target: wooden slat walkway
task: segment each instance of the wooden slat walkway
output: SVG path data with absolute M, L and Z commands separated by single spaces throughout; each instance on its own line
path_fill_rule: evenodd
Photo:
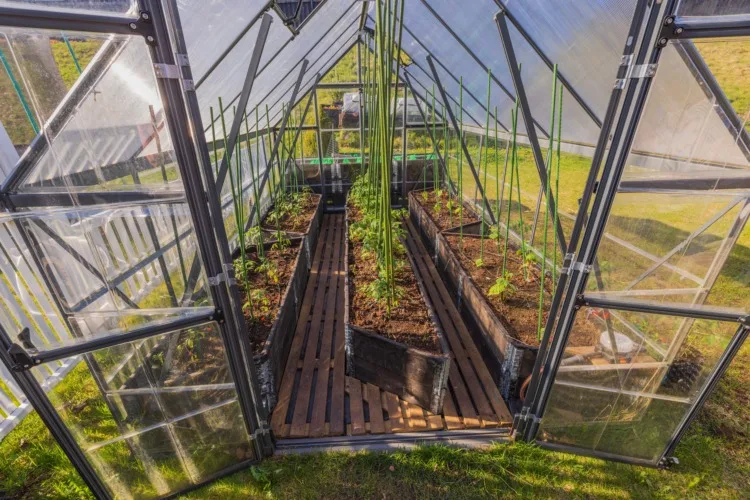
M 278 402 L 271 419 L 272 428 L 277 438 L 291 438 L 392 433 L 432 430 L 510 426 L 512 418 L 481 358 L 480 354 L 414 228 L 408 223 L 407 246 L 416 263 L 416 271 L 433 303 L 451 349 L 452 359 L 448 395 L 441 415 L 435 415 L 371 384 L 366 384 L 345 375 L 344 320 L 345 266 L 344 261 L 345 223 L 343 214 L 325 215 L 315 252 L 310 276 L 280 389 Z

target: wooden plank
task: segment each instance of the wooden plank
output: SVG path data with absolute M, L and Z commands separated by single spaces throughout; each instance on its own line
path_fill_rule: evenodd
M 363 407 L 361 383 L 359 380 L 348 377 L 346 377 L 346 390 L 349 395 L 351 426 L 351 435 L 360 435 L 365 433 L 364 409 Z
M 382 408 L 381 403 L 380 390 L 378 387 L 371 384 L 365 384 L 362 388 L 366 388 L 367 400 L 369 408 L 370 424 L 370 432 L 373 434 L 381 434 L 385 432 L 385 428 Z
M 406 401 L 402 401 L 402 405 L 408 417 L 408 424 L 411 430 L 427 430 L 427 423 L 424 417 L 423 409 L 415 404 L 410 403 Z
M 444 400 L 443 409 L 443 413 L 445 424 L 445 429 L 450 430 L 463 429 L 464 426 L 461 420 L 456 411 L 456 409 L 451 396 L 452 392 L 453 391 L 449 391 Z
M 322 264 L 309 331 L 301 377 L 293 415 L 291 437 L 303 437 L 307 436 L 308 427 L 306 426 L 314 374 L 317 367 L 317 347 L 322 328 L 323 311 L 332 306 L 335 299 L 335 293 L 329 293 L 324 305 L 327 291 L 331 290 L 330 281 L 338 266 L 339 248 L 335 245 L 329 245 L 326 249 L 326 255 Z M 333 240 L 341 231 L 341 225 L 334 219 L 333 230 Z M 327 389 L 323 399 L 327 398 Z M 329 246 L 333 247 L 331 252 Z
M 458 333 L 463 344 L 484 390 L 494 413 L 504 422 L 512 422 L 512 416 L 483 361 L 479 352 L 458 311 L 452 302 L 449 294 L 431 262 L 427 257 L 426 267 L 431 275 L 437 290 L 440 295 L 446 310 Z M 411 236 L 411 240 L 415 243 L 422 256 L 426 256 L 426 251 L 411 221 L 407 219 L 407 228 Z M 479 407 L 481 415 L 491 416 L 491 413 L 486 413 Z
M 426 410 L 424 410 L 423 415 L 427 425 L 427 430 L 443 430 L 443 420 L 441 416 L 433 414 Z M 448 397 L 448 395 L 445 396 Z
M 456 352 L 451 352 L 454 356 L 454 360 L 450 369 L 449 378 L 449 385 L 453 389 L 462 416 L 466 418 L 473 418 L 477 416 L 477 412 L 470 397 L 460 368 L 469 367 L 465 358 L 455 358 Z M 413 245 L 414 241 L 411 237 L 406 238 L 407 246 L 414 256 L 414 259 L 417 265 L 417 273 L 418 279 L 422 279 L 428 294 L 432 297 L 436 295 L 434 284 L 425 268 L 425 263 L 422 254 L 415 253 Z M 453 325 L 445 316 L 444 309 L 451 306 L 451 303 L 446 304 L 439 300 L 437 302 L 433 301 L 434 307 L 438 314 L 442 326 L 452 350 L 455 343 L 458 348 L 456 337 L 451 330 Z
M 307 286 L 300 311 L 300 314 L 281 385 L 279 391 L 278 400 L 271 418 L 271 426 L 274 433 L 279 434 L 285 422 L 293 390 L 298 361 L 303 348 L 304 332 L 313 304 L 316 287 L 319 279 L 321 266 L 324 260 L 324 253 L 329 253 L 329 248 L 325 247 L 326 236 L 333 226 L 330 219 L 326 219 L 317 244 Z
M 336 302 L 336 319 L 334 344 L 335 348 L 333 356 L 334 360 L 330 413 L 330 435 L 340 435 L 344 433 L 344 396 L 345 374 L 345 333 L 344 310 L 344 297 L 342 292 Z M 341 224 L 345 226 L 343 214 L 337 214 Z M 344 275 L 341 276 L 342 281 L 341 288 L 343 291 L 343 281 L 348 278 Z M 345 239 L 337 243 L 343 247 Z M 342 253 L 346 256 L 346 251 Z
M 408 430 L 408 426 L 403 416 L 402 410 L 398 398 L 395 394 L 384 391 L 383 396 L 386 402 L 385 406 L 388 413 L 391 430 L 394 433 Z
M 317 365 L 317 381 L 315 389 L 315 396 L 309 429 L 311 436 L 320 436 L 325 435 L 325 421 L 328 398 L 329 373 L 331 365 L 331 350 L 334 334 L 334 323 L 336 306 L 340 299 L 343 303 L 343 296 L 339 297 L 343 289 L 341 276 L 343 272 L 344 266 L 340 243 L 343 238 L 344 229 L 343 224 L 334 222 L 336 228 L 331 245 L 334 247 L 330 273 L 328 293 L 326 300 L 324 321 L 320 352 Z

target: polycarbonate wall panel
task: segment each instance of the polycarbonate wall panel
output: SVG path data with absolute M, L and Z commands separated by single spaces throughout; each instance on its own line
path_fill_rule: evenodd
M 161 324 L 178 319 L 211 313 L 212 308 L 188 207 L 183 203 L 153 205 L 111 206 L 71 210 L 51 210 L 3 216 L 2 225 L 6 232 L 22 230 L 27 233 L 42 263 L 45 276 L 77 332 L 70 336 L 66 329 L 58 329 L 56 338 L 41 339 L 36 349 L 43 350 L 70 345 L 96 337 L 118 335 L 149 325 Z M 33 312 L 37 307 L 27 304 Z
M 643 459 L 656 464 L 683 420 L 706 386 L 710 376 L 737 329 L 737 324 L 632 312 L 582 308 L 572 329 L 537 437 L 540 441 L 573 446 L 590 451 Z M 614 340 L 619 356 L 617 361 L 613 360 L 610 338 Z
M 271 124 L 278 123 L 282 116 L 282 105 L 288 103 L 301 67 L 302 59 L 307 59 L 309 63 L 298 94 L 298 99 L 302 98 L 311 87 L 318 73 L 323 74 L 330 69 L 337 59 L 349 49 L 356 39 L 360 12 L 355 5 L 348 12 L 341 9 L 329 14 L 335 17 L 326 21 L 331 26 L 323 27 L 319 30 L 309 30 L 310 33 L 315 33 L 317 38 L 313 40 L 308 40 L 308 44 L 301 44 L 301 38 L 305 31 L 292 43 L 284 50 L 294 50 L 296 54 L 293 65 L 277 67 L 274 60 L 274 71 L 279 71 L 275 76 L 276 81 L 265 80 L 251 98 L 248 109 L 252 109 L 256 104 L 264 107 L 268 104 Z M 327 11 L 321 10 L 316 16 L 322 15 Z M 282 80 L 278 80 L 279 75 L 287 75 Z M 260 88 L 269 89 L 267 93 L 262 92 Z M 326 3 L 320 9 L 325 9 L 330 3 Z M 271 79 L 275 75 L 267 75 Z
M 590 283 L 589 290 L 612 298 L 684 305 L 699 308 L 705 304 L 747 311 L 750 307 L 750 297 L 746 292 L 750 283 L 748 254 L 750 247 L 750 229 L 747 224 L 750 213 L 747 190 L 750 179 L 750 163 L 739 144 L 747 138 L 747 130 L 735 131 L 727 117 L 734 109 L 724 109 L 705 81 L 689 72 L 679 52 L 689 41 L 669 44 L 664 50 L 636 135 L 633 147 L 606 226 L 606 233 L 598 254 L 603 282 L 602 290 Z M 730 41 L 704 41 L 696 44 L 698 58 L 705 52 L 707 66 L 714 69 L 721 89 L 742 117 L 739 122 L 746 126 L 750 107 L 738 97 L 742 87 L 736 75 L 750 65 L 747 39 Z M 731 58 L 731 67 L 724 58 Z
M 244 83 L 261 24 L 260 19 L 253 26 L 205 80 L 197 88 L 197 94 L 203 122 L 205 126 L 210 125 L 210 107 L 214 107 L 214 116 L 219 116 L 219 107 L 218 98 L 222 98 L 225 108 L 230 108 L 235 105 Z M 258 69 L 257 76 L 252 89 L 252 96 L 257 96 L 259 92 L 263 92 L 261 75 L 274 76 L 278 79 L 281 75 L 276 73 L 281 64 L 283 48 L 292 38 L 292 34 L 278 18 L 274 17 L 268 35 Z M 188 54 L 192 53 L 192 44 L 188 41 Z M 255 106 L 248 106 L 247 112 L 252 114 Z M 216 59 L 222 52 L 219 51 L 213 55 Z M 202 40 L 198 39 L 194 42 L 199 45 Z
M 33 143 L 20 162 L 28 172 L 20 189 L 31 192 L 67 192 L 129 190 L 182 190 L 170 137 L 167 130 L 147 45 L 141 37 L 91 35 L 83 33 L 66 33 L 73 46 L 97 52 L 80 75 L 66 73 L 67 83 L 60 74 L 64 61 L 51 59 L 50 46 L 63 44 L 59 32 L 7 28 L 4 32 L 12 57 L 11 69 L 23 82 L 35 115 L 45 133 Z
M 205 480 L 228 466 L 253 457 L 253 449 L 245 428 L 217 323 L 205 324 L 99 350 L 69 360 L 75 367 L 69 377 L 48 393 L 54 407 L 110 490 L 118 498 L 149 498 L 160 497 Z M 42 376 L 43 367 L 35 367 L 34 372 Z
M 137 2 L 134 0 L 58 0 L 54 1 L 26 0 L 0 0 L 0 6 L 22 8 L 45 10 L 82 12 L 83 13 L 116 14 L 137 13 Z
M 187 45 L 191 69 L 196 82 L 201 80 L 218 58 L 261 12 L 268 2 L 264 0 L 224 0 L 220 2 L 209 2 L 198 0 L 178 0 L 177 5 L 184 37 Z M 241 41 L 233 50 L 234 54 L 247 55 L 247 50 L 251 50 L 255 40 L 255 36 L 245 34 Z M 253 26 L 256 34 L 261 19 L 258 19 Z M 228 66 L 221 73 L 225 75 L 233 68 Z M 240 45 L 249 42 L 249 47 Z
M 746 0 L 680 0 L 677 10 L 677 15 L 681 17 L 731 16 L 743 15 L 745 16 L 750 15 L 750 3 Z

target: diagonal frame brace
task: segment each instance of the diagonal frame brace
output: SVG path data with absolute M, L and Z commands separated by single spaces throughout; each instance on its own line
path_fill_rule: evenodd
M 541 150 L 528 100 L 521 77 L 515 53 L 505 17 L 502 11 L 495 15 L 495 19 L 502 42 L 508 66 L 510 70 L 519 105 L 527 131 L 527 135 L 532 151 L 542 187 L 546 194 L 548 180 L 546 167 Z M 552 208 L 553 216 L 556 221 L 556 231 L 562 254 L 565 255 L 567 246 L 561 222 L 557 214 L 557 205 L 550 190 L 549 204 Z
M 432 132 L 431 128 L 427 126 L 427 119 L 419 101 L 421 99 L 415 99 L 416 106 L 421 116 L 431 140 L 435 152 L 438 157 L 440 166 L 441 166 L 443 174 L 448 182 L 452 193 L 457 195 L 457 189 L 448 175 L 444 159 L 440 152 L 436 139 Z M 413 95 L 417 95 L 413 88 L 408 72 L 404 71 L 404 81 Z M 437 184 L 437 178 L 433 181 Z
M 492 207 L 487 198 L 477 172 L 465 143 L 461 130 L 454 113 L 448 103 L 448 97 L 442 85 L 433 61 L 432 56 L 428 56 L 427 61 L 433 75 L 433 79 L 440 92 L 445 108 L 446 112 L 457 135 L 460 140 L 461 146 L 477 186 L 482 197 L 485 208 L 489 216 L 492 225 L 496 224 L 496 220 L 492 211 Z M 463 193 L 459 193 L 459 197 L 463 198 Z
M 216 179 L 216 189 L 220 193 L 228 172 L 229 166 L 239 134 L 240 128 L 243 121 L 244 111 L 247 105 L 254 82 L 257 75 L 257 71 L 272 21 L 272 15 L 264 14 L 248 68 L 248 70 L 239 99 L 237 109 L 238 111 L 233 120 L 228 139 L 225 145 L 225 154 L 223 155 Z
M 290 116 L 296 102 L 301 85 L 309 63 L 308 59 L 304 59 L 301 66 L 296 82 L 285 113 L 282 120 L 278 133 L 276 136 L 269 158 L 268 164 L 264 173 L 258 192 L 263 193 L 266 184 L 273 166 L 274 159 L 277 155 L 280 143 L 283 136 Z M 251 227 L 257 211 L 253 210 L 248 221 L 247 227 Z

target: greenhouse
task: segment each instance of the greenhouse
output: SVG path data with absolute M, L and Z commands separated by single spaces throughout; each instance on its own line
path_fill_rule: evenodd
M 278 454 L 326 450 L 391 449 L 428 441 L 479 446 L 518 439 L 556 450 L 663 469 L 677 462 L 676 447 L 750 333 L 750 100 L 743 93 L 750 69 L 750 2 L 742 0 L 477 0 L 466 2 L 439 0 L 0 0 L 0 360 L 0 441 L 34 410 L 96 498 L 157 498 L 179 494 Z

